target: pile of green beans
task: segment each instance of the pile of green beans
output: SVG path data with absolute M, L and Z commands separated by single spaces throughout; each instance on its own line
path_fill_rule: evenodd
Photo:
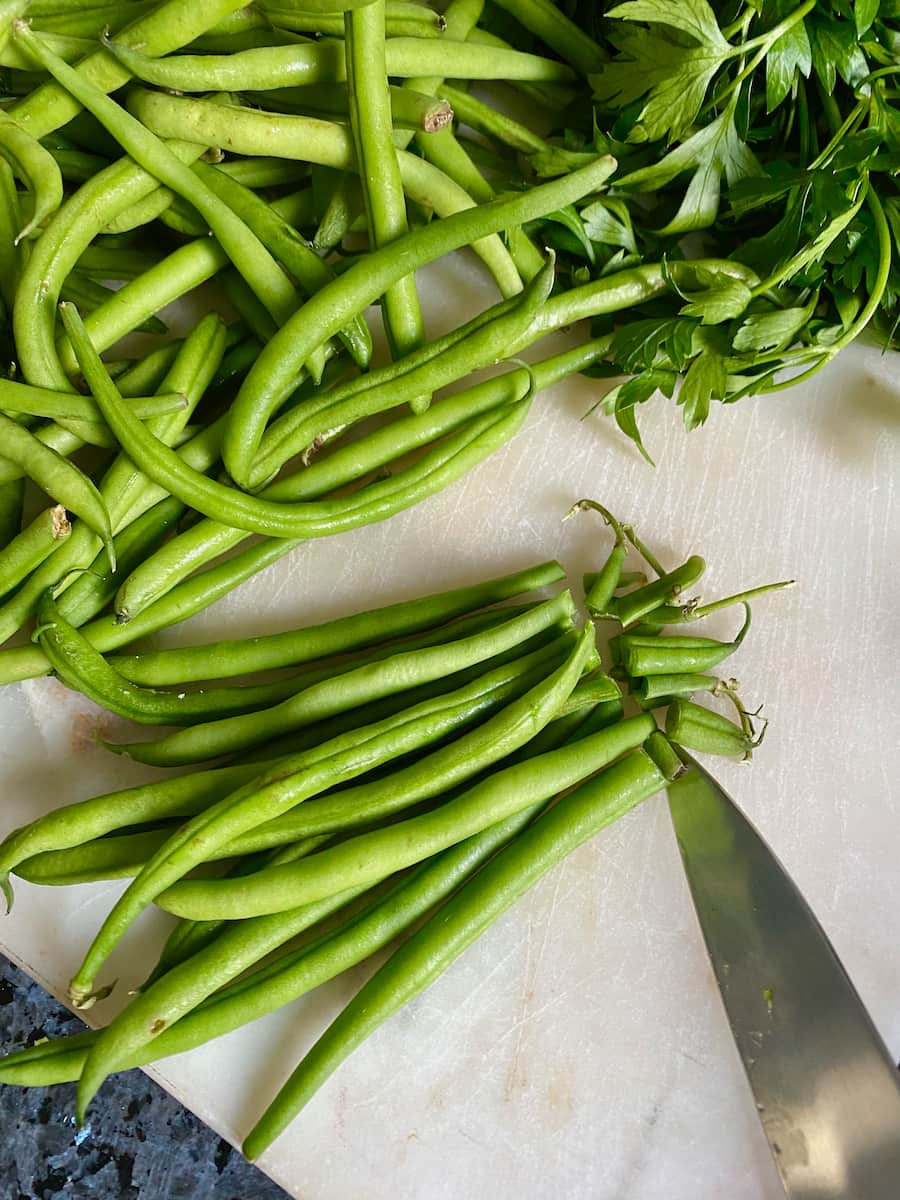
M 21 645 L 52 589 L 61 615 L 101 653 L 118 650 L 205 607 L 305 541 L 382 521 L 447 487 L 516 435 L 538 394 L 576 372 L 591 372 L 609 352 L 612 335 L 590 336 L 587 320 L 606 319 L 712 274 L 753 287 L 756 278 L 741 264 L 713 260 L 627 265 L 587 283 L 559 271 L 544 243 L 604 193 L 617 165 L 607 154 L 581 155 L 574 169 L 546 178 L 530 162 L 549 143 L 467 89 L 500 84 L 557 122 L 604 56 L 550 0 L 514 0 L 503 6 L 511 44 L 496 37 L 486 0 L 451 0 L 440 7 L 394 0 L 240 3 L 236 0 L 136 0 L 122 6 L 91 0 L 3 0 L 0 9 L 0 320 L 8 369 L 0 389 L 0 682 L 13 682 L 56 670 L 43 644 Z M 418 269 L 467 247 L 481 258 L 499 299 L 454 329 L 427 329 L 417 290 Z M 581 335 L 562 353 L 530 352 L 546 335 L 575 326 Z M 521 187 L 500 183 L 490 165 L 522 151 Z M 197 316 L 195 326 L 173 339 L 166 308 L 177 301 Z M 381 305 L 386 345 L 380 346 L 370 330 L 370 305 Z
M 582 628 L 569 590 L 546 591 L 566 581 L 559 564 L 548 562 L 479 584 L 264 637 L 106 656 L 63 615 L 49 594 L 40 604 L 38 641 L 60 679 L 111 710 L 142 723 L 185 725 L 155 740 L 111 747 L 154 765 L 192 766 L 188 773 L 78 801 L 10 832 L 0 844 L 0 884 L 12 904 L 11 875 L 51 887 L 120 877 L 131 881 L 106 916 L 69 987 L 71 1003 L 86 1010 L 109 994 L 99 975 L 136 918 L 152 903 L 177 917 L 153 970 L 120 1014 L 103 1028 L 0 1058 L 0 1082 L 34 1085 L 77 1080 L 79 1120 L 108 1074 L 191 1048 L 281 1007 L 394 943 L 396 949 L 316 1042 L 247 1136 L 243 1150 L 253 1159 L 281 1133 L 324 1081 L 369 1033 L 439 976 L 472 941 L 573 848 L 658 791 L 683 769 L 678 747 L 732 755 L 746 754 L 760 739 L 731 682 L 704 673 L 737 651 L 750 629 L 748 599 L 784 585 L 767 585 L 705 604 L 686 597 L 706 568 L 697 555 L 666 571 L 634 532 L 596 502 L 582 499 L 569 512 L 596 510 L 613 530 L 614 546 L 599 570 L 584 577 L 589 616 L 618 621 L 605 673 L 590 619 Z M 732 643 L 664 631 L 734 604 L 743 604 L 747 617 Z M 738 723 L 690 698 L 695 692 L 726 696 L 738 708 Z M 245 710 L 219 715 L 236 692 L 251 698 Z M 633 553 L 643 557 L 643 570 L 625 569 Z M 275 671 L 289 673 L 272 684 L 257 681 Z

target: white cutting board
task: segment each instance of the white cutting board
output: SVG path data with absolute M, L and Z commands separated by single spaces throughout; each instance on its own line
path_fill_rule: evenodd
M 801 389 L 714 409 L 705 428 L 685 437 L 672 404 L 652 402 L 639 415 L 657 469 L 649 468 L 606 419 L 581 420 L 598 386 L 578 378 L 539 397 L 525 428 L 510 445 L 442 494 L 384 524 L 310 544 L 165 640 L 263 633 L 463 584 L 557 555 L 575 579 L 602 560 L 610 541 L 598 517 L 559 522 L 574 499 L 591 495 L 634 523 L 667 564 L 700 552 L 709 563 L 706 597 L 793 575 L 799 586 L 756 602 L 752 635 L 733 662 L 748 704 L 763 703 L 772 724 L 751 768 L 716 761 L 712 767 L 773 845 L 817 912 L 894 1054 L 900 1054 L 900 873 L 896 867 L 900 830 L 898 534 L 894 501 L 900 454 L 900 398 L 895 357 L 855 347 Z M 353 1056 L 263 1159 L 261 1167 L 302 1200 L 421 1200 L 490 1196 L 492 1200 L 775 1200 L 781 1193 L 725 1021 L 683 877 L 664 799 L 658 797 L 577 852 L 482 938 L 448 973 Z M 91 744 L 98 710 L 51 680 L 0 690 L 2 832 L 57 805 L 150 776 Z M 153 1076 L 229 1140 L 237 1143 L 315 1034 L 367 974 L 362 969 L 256 1025 L 160 1066 Z M 18 882 L 15 912 L 0 922 L 0 948 L 59 997 L 119 885 L 43 890 Z M 458 256 L 422 276 L 434 332 L 490 302 L 477 266 Z M 152 912 L 109 967 L 117 995 L 89 1015 L 104 1021 L 151 964 L 167 918 Z M 713 630 L 733 632 L 738 618 L 731 612 Z M 124 733 L 126 723 L 104 717 L 103 728 Z

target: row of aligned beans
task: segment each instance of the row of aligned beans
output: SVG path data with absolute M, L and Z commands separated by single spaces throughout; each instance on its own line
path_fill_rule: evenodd
M 570 591 L 546 592 L 565 578 L 553 561 L 478 585 L 264 637 L 103 657 L 47 595 L 39 611 L 39 644 L 61 680 L 109 709 L 147 725 L 180 725 L 159 738 L 110 747 L 146 763 L 193 768 L 187 773 L 68 805 L 10 833 L 0 845 L 0 880 L 11 904 L 10 874 L 47 886 L 129 877 L 69 986 L 72 1002 L 87 1009 L 110 992 L 97 978 L 132 923 L 151 903 L 178 917 L 151 973 L 122 1011 L 105 1028 L 13 1053 L 0 1061 L 0 1082 L 32 1085 L 77 1079 L 79 1118 L 109 1073 L 189 1049 L 275 1010 L 390 945 L 394 952 L 323 1033 L 249 1133 L 243 1151 L 254 1159 L 283 1131 L 321 1084 L 369 1033 L 440 975 L 513 902 L 575 847 L 659 790 L 682 770 L 679 746 L 728 755 L 747 754 L 760 741 L 733 683 L 708 674 L 738 648 L 749 630 L 749 598 L 785 585 L 773 583 L 702 605 L 689 596 L 706 567 L 697 555 L 666 571 L 635 533 L 595 501 L 582 500 L 569 513 L 594 509 L 610 525 L 615 544 L 599 570 L 585 577 L 585 602 L 592 618 L 617 621 L 609 673 L 602 671 L 592 620 L 581 628 Z M 731 642 L 665 631 L 732 605 L 744 605 L 745 623 Z M 695 692 L 724 697 L 737 711 L 737 720 L 690 699 Z M 629 550 L 642 555 L 642 570 L 625 570 Z M 283 671 L 275 685 L 255 678 Z

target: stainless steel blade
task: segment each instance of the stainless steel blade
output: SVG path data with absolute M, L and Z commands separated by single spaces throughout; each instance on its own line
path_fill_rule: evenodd
M 785 1191 L 792 1200 L 897 1200 L 900 1195 L 900 1074 L 819 922 L 765 841 L 710 775 L 693 762 L 686 774 L 669 788 L 670 809 L 692 895 L 729 1021 Z

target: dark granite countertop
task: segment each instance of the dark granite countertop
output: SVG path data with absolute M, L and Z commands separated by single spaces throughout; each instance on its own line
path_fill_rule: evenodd
M 0 1085 L 0 1123 L 4 1152 L 0 1161 L 0 1197 L 4 1200 L 220 1200 L 287 1200 L 287 1193 L 245 1161 L 233 1148 L 138 1070 L 112 1078 L 92 1106 L 90 1125 L 79 1131 L 74 1122 L 75 1084 L 29 1089 Z M 83 1024 L 29 978 L 0 955 L 0 1052 L 83 1029 Z

